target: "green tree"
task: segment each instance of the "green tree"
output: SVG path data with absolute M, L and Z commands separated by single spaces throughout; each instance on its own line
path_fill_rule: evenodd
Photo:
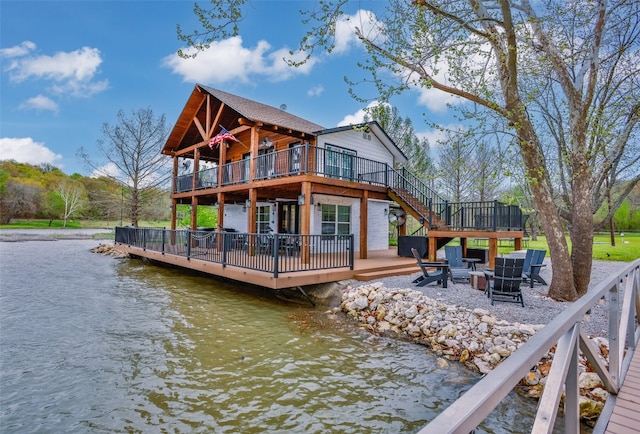
M 365 117 L 365 121 L 373 120 L 377 121 L 384 130 L 395 143 L 407 158 L 406 167 L 422 179 L 427 181 L 433 178 L 434 167 L 430 155 L 429 142 L 425 139 L 420 139 L 415 132 L 411 119 L 407 117 L 403 118 L 400 114 L 398 109 L 387 104 L 377 104 L 367 108 Z
M 391 96 L 413 88 L 433 88 L 470 102 L 487 116 L 496 116 L 504 120 L 516 140 L 523 160 L 527 178 L 548 242 L 554 269 L 549 295 L 555 299 L 572 300 L 585 293 L 588 287 L 592 262 L 593 228 L 593 194 L 598 180 L 607 176 L 595 176 L 595 166 L 601 162 L 606 171 L 625 153 L 630 138 L 637 134 L 640 97 L 638 51 L 640 3 L 624 0 L 584 2 L 569 8 L 565 2 L 511 2 L 504 0 L 492 2 L 456 0 L 438 1 L 416 0 L 391 0 L 383 17 L 371 17 L 366 29 L 355 26 L 355 32 L 370 54 L 364 67 L 370 74 L 379 94 L 375 99 L 388 101 Z M 549 81 L 553 81 L 555 94 L 568 116 L 563 117 L 564 134 L 555 137 L 558 157 L 555 164 L 565 163 L 562 172 L 567 173 L 567 200 L 557 203 L 549 162 L 545 157 L 543 139 L 548 131 L 529 111 Z M 203 29 L 187 35 L 178 26 L 178 37 L 197 50 L 207 49 L 212 41 L 238 34 L 244 0 L 212 0 L 211 9 L 195 8 Z M 334 50 L 336 23 L 345 18 L 345 10 L 352 4 L 345 0 L 321 1 L 304 18 L 309 33 L 302 38 L 300 49 L 310 54 L 316 49 Z M 595 153 L 592 146 L 603 131 L 611 132 L 598 122 L 600 113 L 622 110 L 628 114 L 615 141 L 604 140 L 605 150 Z M 570 254 L 563 230 L 565 220 L 569 225 L 573 248 Z M 604 83 L 610 83 L 610 98 L 600 98 Z M 635 180 L 640 176 L 630 165 L 626 175 Z

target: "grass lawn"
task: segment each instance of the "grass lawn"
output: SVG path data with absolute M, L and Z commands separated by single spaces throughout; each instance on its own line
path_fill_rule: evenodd
M 51 221 L 42 219 L 36 219 L 24 220 L 16 219 L 7 225 L 0 225 L 0 229 L 43 229 L 62 228 L 63 224 L 62 220 L 55 220 Z M 65 228 L 72 229 L 112 229 L 121 223 L 118 221 L 100 221 L 78 220 L 68 220 Z M 141 221 L 139 224 L 140 227 L 167 227 L 170 225 L 170 221 Z M 128 223 L 122 223 L 126 226 Z
M 593 259 L 598 260 L 605 260 L 631 262 L 640 258 L 640 233 L 626 233 L 622 238 L 618 232 L 615 237 L 616 243 L 615 247 L 610 245 L 610 235 L 608 234 L 597 234 L 594 236 L 593 253 Z M 530 240 L 527 247 L 523 246 L 523 248 L 546 250 L 549 257 L 549 253 L 546 237 L 540 235 L 536 241 Z M 499 254 L 512 252 L 515 248 L 507 246 L 499 246 Z M 390 246 L 397 246 L 397 239 L 390 239 Z M 471 238 L 468 243 L 468 247 L 477 247 Z M 450 245 L 459 245 L 459 239 L 454 239 Z M 567 241 L 571 249 L 571 243 L 567 235 Z M 486 244 L 477 246 L 486 248 Z
M 609 234 L 597 234 L 594 236 L 593 253 L 593 259 L 598 260 L 606 260 L 630 262 L 640 258 L 640 234 L 636 233 L 626 233 L 622 238 L 618 232 L 615 237 L 615 246 L 611 246 Z M 536 249 L 543 249 L 548 250 L 546 238 L 541 236 L 535 241 L 529 241 L 529 248 Z M 570 248 L 571 248 L 569 237 L 566 238 Z
M 594 237 L 593 252 L 593 259 L 598 260 L 605 260 L 631 262 L 640 258 L 640 234 L 636 233 L 625 233 L 623 238 L 617 233 L 615 238 L 616 242 L 616 246 L 610 246 L 610 234 L 596 234 Z M 528 242 L 528 247 L 523 241 L 523 249 L 532 249 L 547 250 L 547 257 L 549 257 L 549 250 L 545 236 L 539 236 L 537 240 Z M 499 253 L 508 253 L 513 251 L 514 247 L 502 246 L 499 249 Z M 567 243 L 571 249 L 571 242 L 567 235 Z M 472 240 L 467 246 L 474 247 Z
M 63 220 L 54 220 L 50 222 L 49 220 L 21 220 L 17 219 L 6 225 L 0 225 L 0 229 L 48 229 L 63 228 Z M 78 221 L 67 221 L 66 228 L 70 228 L 77 229 L 85 227 Z

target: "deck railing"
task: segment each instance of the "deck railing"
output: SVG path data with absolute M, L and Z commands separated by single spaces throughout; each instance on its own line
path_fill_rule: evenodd
M 430 229 L 434 226 L 434 219 L 438 218 L 438 224 L 444 224 L 447 228 L 459 230 L 493 230 L 508 229 L 523 230 L 526 218 L 519 207 L 495 201 L 477 202 L 449 202 L 440 196 L 420 179 L 406 169 L 396 170 L 385 163 L 334 150 L 312 146 L 305 144 L 282 150 L 264 153 L 254 158 L 254 173 L 251 177 L 251 159 L 230 162 L 219 167 L 198 171 L 194 181 L 194 173 L 176 176 L 174 182 L 174 192 L 178 193 L 205 188 L 214 188 L 222 186 L 247 184 L 252 181 L 281 178 L 302 174 L 310 174 L 335 179 L 386 187 L 394 191 L 405 204 L 413 209 L 419 220 Z M 221 172 L 221 181 L 219 178 L 218 168 Z
M 596 286 L 564 311 L 464 394 L 419 432 L 423 434 L 470 433 L 477 427 L 536 364 L 557 344 L 555 353 L 531 431 L 535 433 L 549 433 L 553 431 L 561 400 L 564 392 L 564 433 L 580 433 L 578 397 L 579 349 L 583 353 L 609 392 L 615 396 L 619 391 L 640 338 L 640 328 L 638 316 L 640 309 L 640 260 L 636 260 L 621 272 Z M 581 324 L 590 311 L 604 296 L 608 300 L 608 324 L 609 353 L 608 366 L 599 355 L 599 351 L 583 331 Z M 613 407 L 607 402 L 593 432 L 603 432 Z
M 484 230 L 489 229 L 494 231 L 501 230 L 507 230 L 515 228 L 523 228 L 527 217 L 518 206 L 505 204 L 496 200 L 497 201 L 469 202 L 447 202 L 434 205 L 437 214 L 443 216 L 442 219 L 447 222 L 450 227 L 461 230 Z
M 188 229 L 174 230 L 155 228 L 116 227 L 115 242 L 147 250 L 217 263 L 271 273 L 276 277 L 283 273 L 330 269 L 347 267 L 353 270 L 354 262 L 354 242 L 353 235 L 317 235 L 244 233 L 220 231 L 192 231 Z

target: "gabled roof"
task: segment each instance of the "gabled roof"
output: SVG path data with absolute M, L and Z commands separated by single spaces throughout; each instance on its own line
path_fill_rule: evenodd
M 202 89 L 222 102 L 249 120 L 256 122 L 262 122 L 266 124 L 276 125 L 309 134 L 319 130 L 323 130 L 324 127 L 289 113 L 283 110 L 216 89 L 202 85 L 197 85 Z
M 313 132 L 317 136 L 335 133 L 355 129 L 361 129 L 368 128 L 389 151 L 397 161 L 406 161 L 407 158 L 402 151 L 388 135 L 376 120 L 363 123 L 350 125 L 326 129 Z
M 197 84 L 169 135 L 162 152 L 169 155 L 181 148 L 187 147 L 202 141 L 202 134 L 194 122 L 195 118 L 199 119 L 200 125 L 206 125 L 207 108 L 203 98 L 206 93 L 219 102 L 212 103 L 214 107 L 224 105 L 224 109 L 218 123 L 229 130 L 239 126 L 239 117 L 252 122 L 261 123 L 286 129 L 298 137 L 306 135 L 313 136 L 335 133 L 351 129 L 367 127 L 398 161 L 406 161 L 406 157 L 376 121 L 355 125 L 327 129 L 327 128 L 274 107 L 203 85 Z M 207 149 L 203 148 L 201 158 L 207 158 Z M 218 126 L 213 126 L 216 131 Z

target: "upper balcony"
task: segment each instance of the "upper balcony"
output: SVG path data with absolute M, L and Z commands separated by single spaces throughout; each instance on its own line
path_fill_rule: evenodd
M 344 152 L 338 152 L 330 149 L 320 148 L 306 144 L 287 149 L 264 153 L 254 158 L 248 158 L 201 170 L 195 173 L 179 175 L 174 178 L 173 193 L 181 193 L 204 189 L 214 189 L 227 186 L 247 184 L 264 180 L 288 177 L 305 174 L 327 178 L 336 179 L 385 187 L 389 185 L 389 166 L 385 163 L 364 158 Z

